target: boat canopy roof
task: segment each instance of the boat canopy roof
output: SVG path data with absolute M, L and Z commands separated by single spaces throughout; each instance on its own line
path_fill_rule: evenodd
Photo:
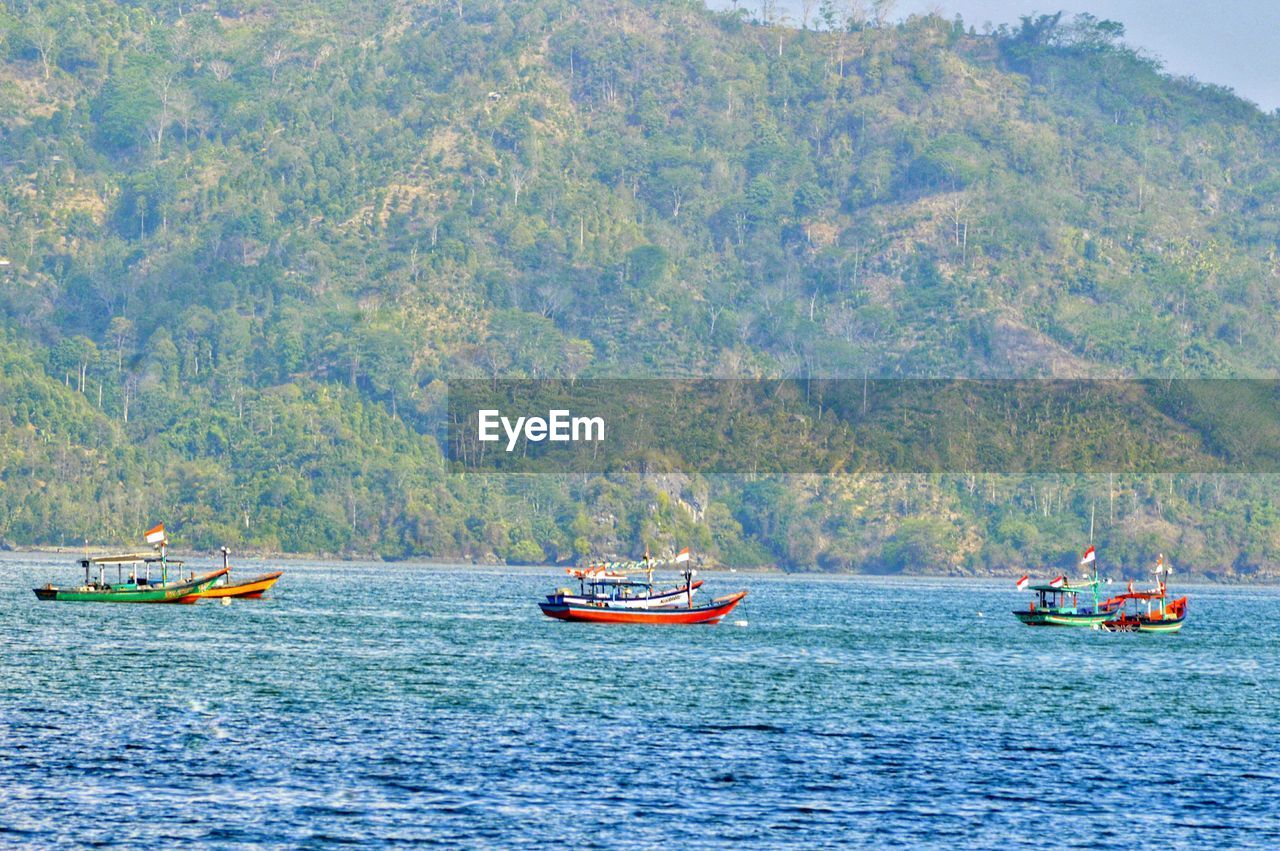
M 683 564 L 677 556 L 669 558 L 649 558 L 632 561 L 594 562 L 582 567 L 565 568 L 567 574 L 580 578 L 596 575 L 610 575 L 619 576 L 631 573 L 645 573 L 660 567 Z
M 1166 598 L 1167 594 L 1159 591 L 1148 591 L 1144 592 L 1133 592 L 1117 595 L 1110 598 L 1105 602 L 1108 604 L 1119 603 L 1128 600 L 1157 600 Z
M 566 573 L 578 579 L 624 579 L 629 576 L 647 573 L 647 570 L 607 570 L 601 568 L 566 569 Z
M 112 555 L 81 559 L 79 563 L 83 566 L 92 565 L 127 565 L 151 563 L 160 563 L 162 560 L 160 556 L 153 553 L 135 553 L 127 554 Z M 173 559 L 165 559 L 170 565 L 182 565 L 184 561 Z
M 1036 592 L 1055 593 L 1082 593 L 1092 590 L 1094 584 L 1089 583 L 1081 585 L 1067 585 L 1057 586 L 1046 584 L 1042 584 L 1029 586 L 1029 590 Z
M 613 577 L 592 578 L 586 583 L 592 586 L 629 587 L 651 587 L 651 583 L 644 581 L 639 581 L 622 578 Z

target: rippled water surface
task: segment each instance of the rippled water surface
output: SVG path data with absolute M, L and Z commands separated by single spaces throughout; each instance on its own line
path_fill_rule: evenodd
M 773 846 L 1049 845 L 1280 847 L 1280 590 L 1192 586 L 1189 623 L 1179 636 L 1146 636 L 1022 627 L 1009 612 L 1022 598 L 1005 582 L 707 575 L 712 595 L 749 588 L 745 605 L 717 628 L 562 624 L 540 616 L 535 600 L 564 580 L 556 571 L 291 562 L 270 598 L 224 606 L 125 606 L 38 602 L 31 587 L 76 576 L 71 557 L 9 555 L 0 569 L 0 846 L 108 843 L 164 849 L 187 840 L 299 847 L 425 843 L 475 847 L 521 844 L 648 847 L 738 843 Z

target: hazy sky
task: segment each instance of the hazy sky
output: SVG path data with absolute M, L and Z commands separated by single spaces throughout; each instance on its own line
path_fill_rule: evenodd
M 1021 15 L 1065 10 L 1068 16 L 1087 11 L 1100 18 L 1116 20 L 1126 25 L 1126 42 L 1162 60 L 1168 73 L 1193 76 L 1202 81 L 1228 86 L 1268 111 L 1280 108 L 1280 0 L 1063 0 L 898 0 L 894 14 L 899 17 L 936 10 L 949 18 L 959 12 L 966 23 L 981 29 L 984 23 L 1017 22 Z M 799 0 L 783 0 L 795 21 L 799 20 Z M 755 12 L 759 6 L 757 0 L 739 0 L 739 5 Z M 708 0 L 716 8 L 730 8 L 732 0 Z

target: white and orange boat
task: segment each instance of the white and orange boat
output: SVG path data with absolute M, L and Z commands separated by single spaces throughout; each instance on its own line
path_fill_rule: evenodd
M 617 563 L 569 571 L 580 580 L 580 593 L 574 594 L 567 588 L 559 589 L 538 604 L 545 615 L 560 620 L 608 623 L 663 624 L 690 624 L 717 623 L 730 613 L 748 593 L 741 591 L 695 607 L 693 593 L 704 583 L 694 580 L 695 571 L 688 566 L 689 551 L 686 547 L 670 561 L 655 561 L 646 556 L 644 561 L 625 565 Z M 655 588 L 652 572 L 655 566 L 668 563 L 685 565 L 682 586 L 661 590 Z M 648 580 L 642 581 L 630 578 L 636 572 L 647 572 Z
M 647 553 L 643 561 L 594 563 L 584 567 L 566 568 L 566 573 L 579 581 L 579 588 L 576 594 L 569 588 L 560 588 L 553 594 L 547 596 L 548 602 L 555 602 L 586 605 L 607 601 L 612 608 L 651 608 L 673 605 L 690 599 L 703 584 L 702 580 L 692 581 L 660 589 L 654 581 L 653 572 L 658 566 L 675 563 L 674 559 L 670 560 L 652 559 Z M 675 558 L 679 558 L 688 550 L 683 550 Z
M 279 579 L 283 575 L 283 571 L 277 571 L 264 574 L 246 580 L 232 581 L 229 563 L 229 550 L 225 546 L 220 549 L 223 556 L 224 568 L 221 581 L 191 596 L 202 598 L 261 598 Z
M 539 604 L 544 614 L 558 620 L 606 623 L 656 624 L 717 624 L 731 612 L 746 595 L 747 591 L 743 590 L 699 606 L 668 605 L 648 608 L 619 608 L 610 606 L 607 602 L 595 602 L 583 604 L 550 600 Z

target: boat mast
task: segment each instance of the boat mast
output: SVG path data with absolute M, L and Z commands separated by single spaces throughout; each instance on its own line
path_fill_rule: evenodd
M 1099 598 L 1098 591 L 1099 587 L 1098 572 L 1098 563 L 1095 551 L 1092 563 L 1092 592 L 1095 612 L 1099 604 Z M 1095 504 L 1091 502 L 1089 541 L 1090 548 L 1092 549 L 1094 544 L 1095 512 Z

